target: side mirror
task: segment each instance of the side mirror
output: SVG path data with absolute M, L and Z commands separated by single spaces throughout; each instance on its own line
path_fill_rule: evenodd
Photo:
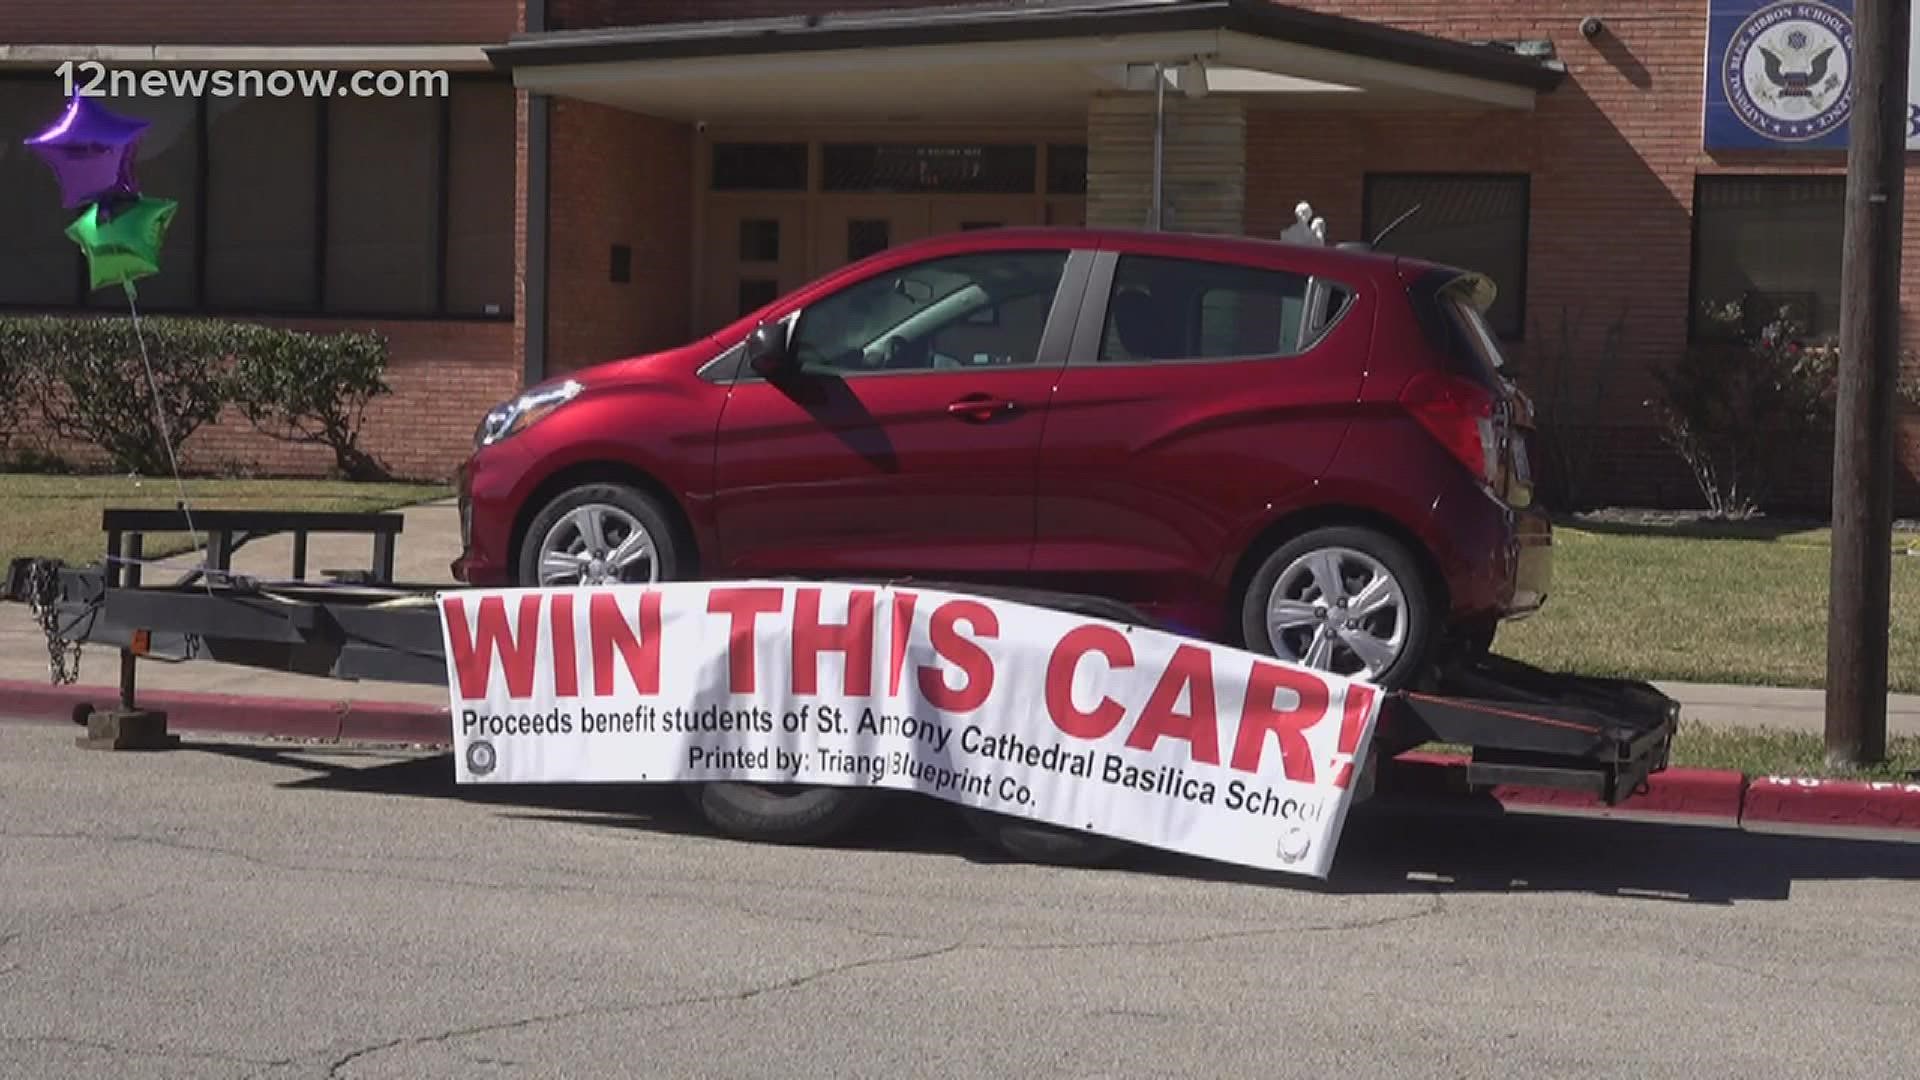
M 790 356 L 788 346 L 787 325 L 782 322 L 766 322 L 759 325 L 751 332 L 745 342 L 745 359 L 748 366 L 760 376 L 770 378 L 786 370 L 790 365 Z

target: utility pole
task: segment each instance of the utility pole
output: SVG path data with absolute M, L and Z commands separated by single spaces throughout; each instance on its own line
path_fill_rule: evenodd
M 1844 223 L 1840 352 L 1835 431 L 1826 708 L 1826 755 L 1829 765 L 1864 765 L 1884 761 L 1886 746 L 1891 557 L 1891 510 L 1896 383 L 1898 378 L 1901 254 L 1911 0 L 1856 0 L 1854 65 Z

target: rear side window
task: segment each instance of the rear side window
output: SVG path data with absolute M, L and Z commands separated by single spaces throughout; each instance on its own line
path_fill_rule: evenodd
M 1304 275 L 1198 260 L 1126 255 L 1118 259 L 1099 358 L 1102 363 L 1294 356 L 1313 336 L 1308 327 L 1310 279 Z

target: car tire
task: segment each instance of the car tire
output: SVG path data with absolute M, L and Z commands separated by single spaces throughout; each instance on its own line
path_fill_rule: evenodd
M 1248 649 L 1293 662 L 1306 662 L 1310 652 L 1299 645 L 1321 631 L 1326 618 L 1281 632 L 1284 648 L 1269 633 L 1268 612 L 1272 602 L 1281 598 L 1298 605 L 1297 612 L 1343 607 L 1354 596 L 1339 596 L 1333 606 L 1319 603 L 1317 556 L 1332 555 L 1344 581 L 1356 581 L 1349 573 L 1385 574 L 1391 579 L 1392 617 L 1394 649 L 1390 663 L 1367 675 L 1360 670 L 1359 655 L 1338 637 L 1330 664 L 1309 664 L 1392 689 L 1410 688 L 1424 677 L 1437 633 L 1440 618 L 1434 594 L 1416 559 L 1402 543 L 1376 530 L 1354 526 L 1333 526 L 1314 529 L 1285 541 L 1260 563 L 1241 598 L 1241 630 Z M 1346 626 L 1348 630 L 1378 642 L 1389 624 L 1382 610 Z M 1274 595 L 1284 587 L 1285 598 Z
M 652 581 L 672 581 L 678 577 L 685 562 L 671 518 L 655 497 L 629 486 L 611 483 L 590 483 L 571 488 L 549 501 L 529 523 L 516 558 L 516 583 L 525 586 L 541 585 L 540 570 L 543 542 L 563 520 L 579 511 L 603 510 L 611 518 L 623 517 L 636 523 L 646 530 L 654 552 Z
M 967 807 L 962 809 L 965 820 L 975 832 L 1015 859 L 1036 864 L 1089 868 L 1108 865 L 1116 861 L 1131 846 L 1124 841 L 1092 832 L 1065 828 Z
M 827 787 L 793 787 L 737 782 L 694 784 L 687 793 L 701 817 L 720 833 L 740 839 L 783 844 L 815 844 L 829 841 L 858 823 L 873 802 L 873 790 Z

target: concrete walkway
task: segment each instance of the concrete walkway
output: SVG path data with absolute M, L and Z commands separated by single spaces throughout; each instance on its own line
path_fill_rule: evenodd
M 313 700 L 446 705 L 446 688 L 388 683 L 354 683 L 203 662 L 176 664 L 145 662 L 140 667 L 139 685 L 147 689 L 285 697 Z M 1658 687 L 1681 703 L 1685 719 L 1718 726 L 1774 728 L 1819 733 L 1824 727 L 1824 694 L 1816 690 L 1662 682 Z M 450 499 L 403 510 L 405 525 L 397 544 L 396 577 L 406 583 L 454 585 L 448 566 L 459 553 L 457 508 Z M 21 605 L 0 607 L 0 680 L 48 683 L 45 639 Z M 309 547 L 310 577 L 320 578 L 323 570 L 363 568 L 370 565 L 371 541 L 361 537 L 314 536 Z M 235 570 L 268 578 L 285 577 L 291 564 L 291 538 L 280 537 L 251 543 L 235 555 Z M 80 683 L 108 688 L 117 685 L 117 652 L 90 646 L 83 652 Z M 1920 736 L 1920 695 L 1889 695 L 1889 734 Z M 149 571 L 148 581 L 169 580 L 168 571 Z M 192 564 L 192 556 L 170 558 L 169 563 Z

